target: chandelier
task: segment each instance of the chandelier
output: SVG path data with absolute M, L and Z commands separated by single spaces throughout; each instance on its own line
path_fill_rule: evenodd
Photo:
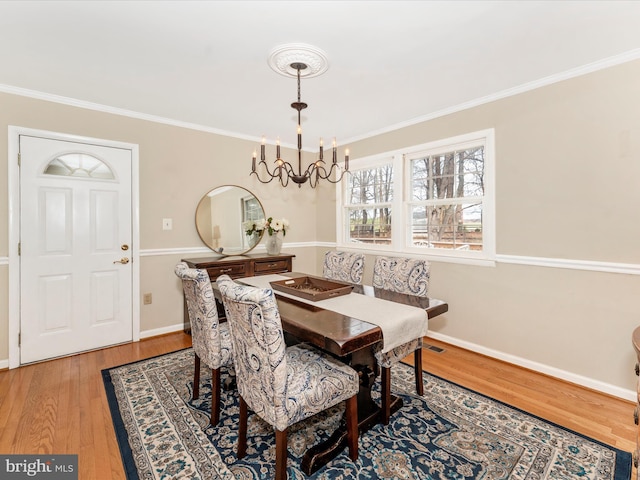
M 315 188 L 322 179 L 334 184 L 340 182 L 349 167 L 349 149 L 345 150 L 344 167 L 340 167 L 337 162 L 337 150 L 335 137 L 332 144 L 331 159 L 331 164 L 327 164 L 324 159 L 324 149 L 322 137 L 320 140 L 318 158 L 303 171 L 302 166 L 302 140 L 301 113 L 308 105 L 301 101 L 301 72 L 309 68 L 308 64 L 302 61 L 294 61 L 284 66 L 278 65 L 280 72 L 290 76 L 295 70 L 297 79 L 297 101 L 292 103 L 291 107 L 297 111 L 297 171 L 291 163 L 282 159 L 280 153 L 280 140 L 276 141 L 276 157 L 272 171 L 268 166 L 265 153 L 265 137 L 263 136 L 260 148 L 260 161 L 257 160 L 257 151 L 253 152 L 251 175 L 255 175 L 261 183 L 269 183 L 276 178 L 284 188 L 292 181 L 300 187 L 309 180 L 310 187 Z M 292 54 L 286 45 L 275 51 L 272 57 L 279 55 L 281 59 L 283 53 Z M 307 47 L 303 52 L 306 58 L 321 51 L 309 46 L 303 46 Z M 318 70 L 317 65 L 312 65 L 312 69 Z M 295 45 L 296 49 L 300 49 L 301 45 Z M 335 179 L 331 178 L 335 172 Z M 295 55 L 301 52 L 296 50 Z M 316 56 L 311 60 L 317 60 Z M 262 179 L 259 170 L 262 171 Z

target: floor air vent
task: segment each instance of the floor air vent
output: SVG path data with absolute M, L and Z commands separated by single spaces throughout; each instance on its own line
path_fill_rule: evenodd
M 441 353 L 445 351 L 445 349 L 432 345 L 428 344 L 424 344 L 423 347 L 433 351 L 437 353 Z

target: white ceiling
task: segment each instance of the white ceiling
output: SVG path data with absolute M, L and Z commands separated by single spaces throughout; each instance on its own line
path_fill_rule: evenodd
M 602 66 L 640 57 L 640 1 L 511 1 L 44 1 L 0 1 L 0 91 L 66 97 L 72 104 L 86 102 L 219 132 L 258 140 L 264 133 L 270 141 L 279 136 L 285 146 L 295 143 L 296 113 L 289 105 L 296 99 L 296 80 L 275 73 L 266 62 L 272 48 L 287 43 L 306 43 L 322 49 L 329 58 L 329 69 L 323 75 L 302 80 L 302 100 L 310 105 L 302 117 L 304 146 L 315 150 L 319 137 L 344 143 L 477 102 Z

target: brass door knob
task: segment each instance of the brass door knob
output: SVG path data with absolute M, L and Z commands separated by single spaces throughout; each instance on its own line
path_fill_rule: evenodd
M 128 264 L 130 260 L 126 257 L 124 257 L 117 261 L 112 262 L 115 264 L 117 263 L 124 264 Z

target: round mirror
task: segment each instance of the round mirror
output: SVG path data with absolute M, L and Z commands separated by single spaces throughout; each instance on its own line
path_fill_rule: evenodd
M 199 236 L 206 245 L 218 254 L 225 255 L 242 255 L 253 249 L 260 242 L 263 232 L 255 232 L 250 235 L 246 235 L 246 231 L 254 221 L 266 218 L 264 210 L 259 200 L 249 191 L 241 187 L 229 185 L 225 185 L 210 190 L 200 201 L 196 210 L 196 226 Z

